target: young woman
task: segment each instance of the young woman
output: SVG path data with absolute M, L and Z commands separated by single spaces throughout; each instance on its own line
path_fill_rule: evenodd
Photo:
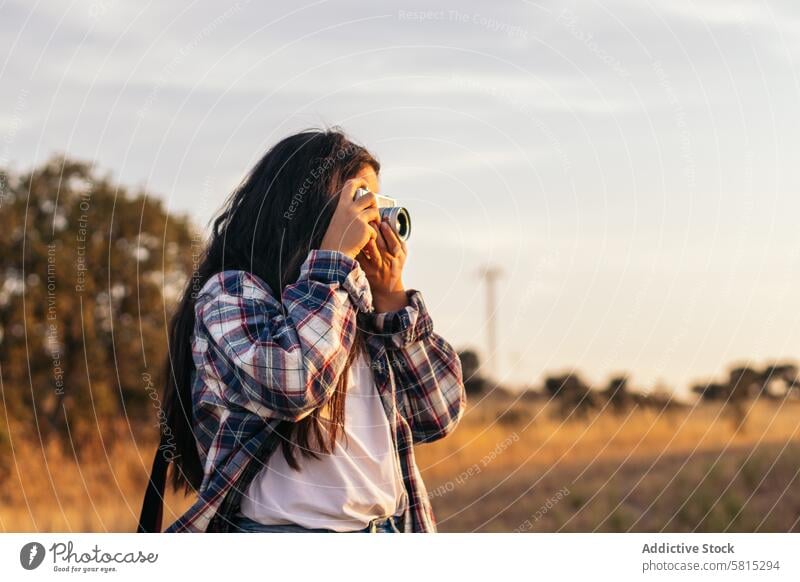
M 227 531 L 434 532 L 437 526 L 414 456 L 413 445 L 438 440 L 453 430 L 464 412 L 465 396 L 460 362 L 452 346 L 435 332 L 420 291 L 404 288 L 402 274 L 407 254 L 406 245 L 379 216 L 374 194 L 353 198 L 358 187 L 379 193 L 379 164 L 370 153 L 336 131 L 305 131 L 284 139 L 266 153 L 235 192 L 214 223 L 212 236 L 195 277 L 190 281 L 171 323 L 162 436 L 138 531 L 161 531 L 161 501 L 169 462 L 173 488 L 197 492 L 197 501 L 168 528 L 167 532 Z

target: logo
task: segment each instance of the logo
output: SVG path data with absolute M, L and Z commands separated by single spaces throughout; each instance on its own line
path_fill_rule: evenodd
M 41 565 L 45 557 L 45 549 L 43 545 L 37 542 L 29 542 L 23 546 L 20 552 L 20 562 L 23 568 L 27 570 L 32 570 Z

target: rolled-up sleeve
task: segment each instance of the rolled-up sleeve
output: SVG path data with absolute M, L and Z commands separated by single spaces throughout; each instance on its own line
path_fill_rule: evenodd
M 279 301 L 262 282 L 246 271 L 226 271 L 217 275 L 198 297 L 196 316 L 201 324 L 211 348 L 223 357 L 235 378 L 221 378 L 225 391 L 223 398 L 229 403 L 243 406 L 266 418 L 277 417 L 294 421 L 299 420 L 327 401 L 332 394 L 354 340 L 357 312 L 372 312 L 372 298 L 365 274 L 355 260 L 340 252 L 312 250 L 303 264 L 297 281 L 285 287 Z
M 408 305 L 398 311 L 383 313 L 372 313 L 362 317 L 364 329 L 385 346 L 396 381 L 398 390 L 397 401 L 401 413 L 409 424 L 414 441 L 419 443 L 435 441 L 449 434 L 462 418 L 467 403 L 460 359 L 450 343 L 434 332 L 432 319 L 420 291 L 407 290 Z

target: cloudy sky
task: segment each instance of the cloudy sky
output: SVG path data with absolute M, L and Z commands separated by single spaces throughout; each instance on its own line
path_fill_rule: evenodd
M 0 2 L 0 164 L 23 170 L 61 151 L 91 161 L 129 186 L 143 186 L 204 226 L 253 162 L 280 137 L 311 126 L 340 125 L 377 154 L 383 164 L 382 189 L 407 205 L 415 221 L 405 282 L 423 291 L 439 332 L 458 347 L 486 348 L 485 290 L 477 274 L 483 264 L 503 269 L 497 288 L 498 372 L 509 383 L 539 383 L 545 374 L 577 367 L 592 382 L 604 383 L 613 372 L 629 371 L 636 386 L 650 387 L 659 382 L 682 391 L 692 382 L 724 373 L 730 363 L 800 356 L 798 293 L 800 270 L 798 153 L 800 149 L 800 6 L 791 1 L 612 0 L 560 3 L 544 1 L 397 3 L 321 1 L 306 3 L 131 2 L 91 1 Z

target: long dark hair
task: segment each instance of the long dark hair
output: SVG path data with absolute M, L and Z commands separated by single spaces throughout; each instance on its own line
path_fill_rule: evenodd
M 366 164 L 379 173 L 380 163 L 364 148 L 354 143 L 338 128 L 328 130 L 309 130 L 284 138 L 262 157 L 232 194 L 213 223 L 213 231 L 198 268 L 189 281 L 170 323 L 168 355 L 165 362 L 166 382 L 163 399 L 167 425 L 174 442 L 171 483 L 175 491 L 182 488 L 187 493 L 200 487 L 203 475 L 192 424 L 192 377 L 195 369 L 191 346 L 195 322 L 195 293 L 216 273 L 226 270 L 245 270 L 261 278 L 279 296 L 284 286 L 297 280 L 302 263 L 310 250 L 319 248 L 336 206 L 336 196 L 346 180 L 353 178 Z M 345 369 L 328 404 L 329 419 L 322 418 L 320 408 L 298 422 L 282 422 L 277 429 L 283 438 L 282 451 L 291 467 L 299 468 L 294 452 L 298 448 L 304 456 L 317 456 L 309 441 L 313 433 L 319 451 L 329 453 L 343 424 L 347 371 L 364 340 L 357 330 L 355 348 L 350 351 Z M 328 441 L 324 440 L 320 426 L 327 423 Z

